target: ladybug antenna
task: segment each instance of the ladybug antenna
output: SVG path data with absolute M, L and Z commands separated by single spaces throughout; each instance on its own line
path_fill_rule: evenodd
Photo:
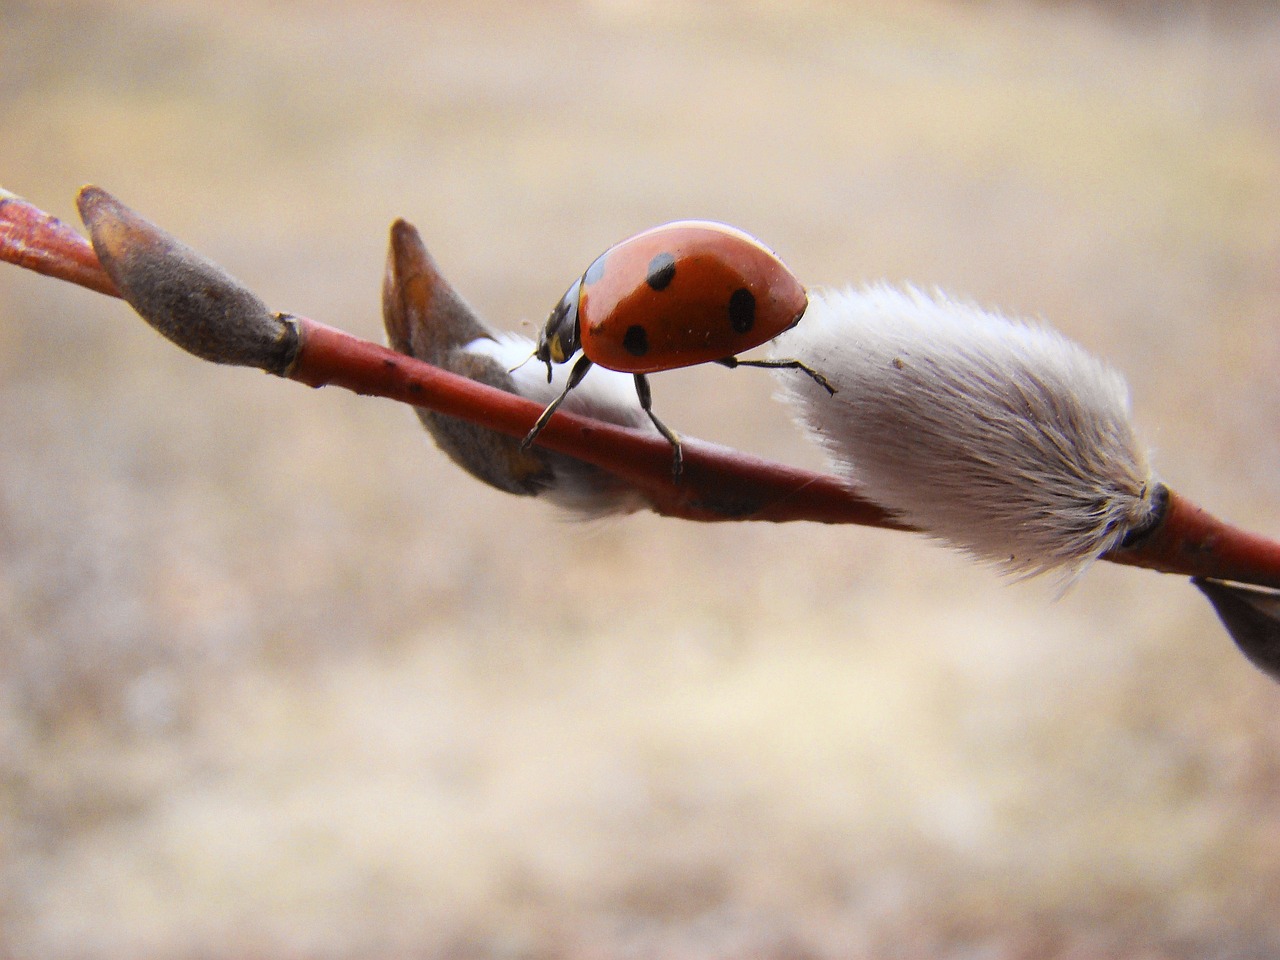
M 530 361 L 536 357 L 538 352 L 536 348 L 532 352 L 519 363 L 508 369 L 508 373 L 514 373 Z

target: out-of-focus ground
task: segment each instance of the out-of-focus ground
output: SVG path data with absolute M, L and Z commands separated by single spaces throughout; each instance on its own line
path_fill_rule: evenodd
M 1073 958 L 1264 958 L 1280 953 L 1280 692 L 1237 654 L 1196 591 L 1177 579 L 1100 564 L 1061 601 L 1042 582 L 1014 586 L 917 537 L 851 528 L 690 524 L 641 516 L 583 526 L 478 485 L 431 447 L 406 408 L 194 361 L 160 339 L 117 302 L 0 265 L 0 956 L 19 958 Z M 388 223 L 398 215 L 416 223 L 451 279 L 500 326 L 542 319 L 574 274 L 609 243 L 666 218 L 719 217 L 764 237 L 810 285 L 887 278 L 943 287 L 1053 324 L 1126 372 L 1160 474 L 1193 499 L 1242 524 L 1280 534 L 1280 16 L 1270 4 L 478 3 L 0 3 L 0 184 L 73 221 L 75 189 L 95 181 L 224 264 L 272 304 L 381 339 L 378 296 Z M 655 404 L 683 431 L 813 467 L 821 463 L 774 400 L 768 375 L 703 368 L 654 378 Z

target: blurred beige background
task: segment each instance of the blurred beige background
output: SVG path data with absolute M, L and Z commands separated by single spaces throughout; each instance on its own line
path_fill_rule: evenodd
M 1259 958 L 1280 954 L 1280 692 L 1240 658 L 1200 597 L 1182 581 L 1100 563 L 1061 601 L 1042 582 L 1013 586 L 918 537 L 806 525 L 695 525 L 643 516 L 579 526 L 544 505 L 483 489 L 432 448 L 406 408 L 198 362 L 165 343 L 117 302 L 0 265 L 0 957 L 79 958 Z M 381 340 L 378 296 L 388 223 L 408 217 L 464 294 L 500 327 L 541 320 L 576 272 L 612 241 L 671 217 L 718 217 L 763 236 L 810 285 L 889 279 L 942 287 L 1052 323 L 1130 375 L 1138 420 L 1164 479 L 1224 517 L 1280 534 L 1280 14 L 1272 4 L 672 2 L 223 4 L 0 3 L 0 184 L 75 222 L 74 191 L 94 181 L 223 263 L 272 304 Z M 655 404 L 677 429 L 808 466 L 821 465 L 759 373 L 702 368 L 654 378 Z

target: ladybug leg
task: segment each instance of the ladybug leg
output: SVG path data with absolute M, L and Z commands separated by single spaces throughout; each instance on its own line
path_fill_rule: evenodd
M 579 384 L 592 365 L 592 361 L 584 355 L 577 360 L 572 368 L 566 385 L 562 393 L 545 408 L 530 431 L 520 443 L 520 448 L 523 452 L 529 448 L 546 425 L 552 415 L 571 390 Z
M 635 374 L 634 377 L 637 394 L 641 407 L 661 434 L 671 444 L 673 451 L 672 473 L 674 478 L 678 479 L 682 471 L 683 463 L 683 455 L 681 442 L 677 434 L 668 427 L 651 411 L 651 393 L 647 377 L 643 374 Z
M 801 361 L 792 359 L 766 360 L 740 360 L 736 357 L 730 356 L 714 362 L 732 369 L 741 366 L 748 366 L 770 368 L 798 369 L 809 376 L 830 395 L 834 395 L 836 390 L 825 377 Z

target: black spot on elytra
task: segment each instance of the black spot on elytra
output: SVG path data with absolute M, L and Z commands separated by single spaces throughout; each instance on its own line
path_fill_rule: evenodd
M 590 264 L 582 278 L 582 281 L 585 286 L 590 286 L 601 278 L 604 273 L 607 254 L 603 254 Z
M 647 284 L 655 291 L 660 291 L 666 288 L 671 282 L 675 275 L 676 269 L 675 259 L 673 255 L 667 252 L 662 252 L 654 256 L 649 265 L 646 280 Z
M 644 356 L 649 350 L 649 345 L 647 332 L 643 326 L 637 325 L 631 325 L 625 332 L 622 343 L 625 350 L 634 356 Z
M 740 334 L 744 334 L 750 331 L 754 325 L 756 302 L 754 295 L 746 288 L 739 288 L 733 292 L 729 300 L 729 317 L 731 325 L 734 331 Z

